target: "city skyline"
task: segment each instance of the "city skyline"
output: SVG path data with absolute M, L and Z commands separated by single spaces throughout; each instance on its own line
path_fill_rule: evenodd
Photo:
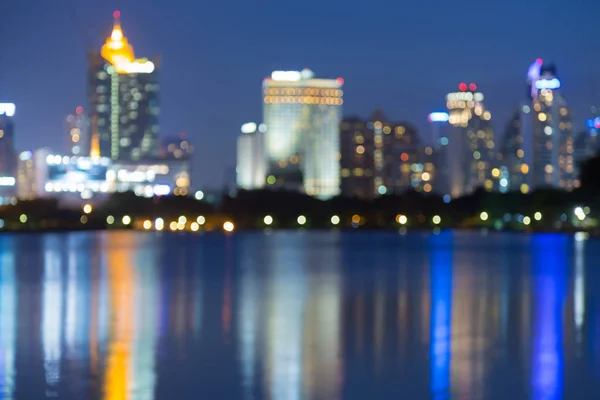
M 192 17 L 175 12 L 175 5 L 155 10 L 133 8 L 115 1 L 102 5 L 78 5 L 74 10 L 33 1 L 41 16 L 25 14 L 28 7 L 11 3 L 4 6 L 10 20 L 5 29 L 19 29 L 22 34 L 14 41 L 6 40 L 7 35 L 0 35 L 0 43 L 4 49 L 0 64 L 0 101 L 15 102 L 20 110 L 15 116 L 17 149 L 35 148 L 34 143 L 55 147 L 64 136 L 63 117 L 76 106 L 85 104 L 85 54 L 89 47 L 99 48 L 111 28 L 110 16 L 115 9 L 121 9 L 127 21 L 127 36 L 142 54 L 160 54 L 165 62 L 161 76 L 162 88 L 161 138 L 184 130 L 196 145 L 194 178 L 201 186 L 218 187 L 231 178 L 235 163 L 235 142 L 242 122 L 260 120 L 260 80 L 273 70 L 311 68 L 324 78 L 345 77 L 344 116 L 365 115 L 380 107 L 391 119 L 409 121 L 418 127 L 420 136 L 428 142 L 427 113 L 444 108 L 444 96 L 462 81 L 475 82 L 486 94 L 486 105 L 494 116 L 493 123 L 498 141 L 508 120 L 523 98 L 524 70 L 538 56 L 555 62 L 564 85 L 564 92 L 573 109 L 575 131 L 583 130 L 589 108 L 595 101 L 590 83 L 598 78 L 591 74 L 596 57 L 593 53 L 593 30 L 580 21 L 598 5 L 560 10 L 557 2 L 548 2 L 548 10 L 536 10 L 538 20 L 550 20 L 551 15 L 561 15 L 561 24 L 550 30 L 532 46 L 525 38 L 533 5 L 518 5 L 511 1 L 494 10 L 467 4 L 447 10 L 450 14 L 428 15 L 422 5 L 410 6 L 412 14 L 430 17 L 430 23 L 417 26 L 407 19 L 401 27 L 391 28 L 382 26 L 391 17 L 382 13 L 374 30 L 351 30 L 338 22 L 317 29 L 302 40 L 296 34 L 288 33 L 283 22 L 274 23 L 272 32 L 263 28 L 247 33 L 258 44 L 253 52 L 241 47 L 242 37 L 233 33 L 248 27 L 249 20 L 232 15 L 231 33 L 218 28 L 215 42 L 208 41 L 208 30 L 217 28 L 217 23 L 203 14 L 201 27 L 195 27 Z M 452 17 L 461 14 L 472 19 L 472 30 L 482 33 L 468 39 L 475 45 L 486 44 L 490 53 L 457 54 L 454 46 L 447 45 L 433 34 L 456 25 Z M 356 17 L 364 11 L 366 17 L 377 13 L 378 8 L 359 10 L 351 4 L 334 14 L 340 19 Z M 512 17 L 511 31 L 498 35 L 501 18 Z M 328 20 L 334 7 L 328 4 L 321 15 L 315 15 L 316 22 Z M 39 61 L 50 50 L 57 62 L 39 67 Z M 47 31 L 61 46 L 43 49 Z M 43 93 L 62 93 L 57 100 L 49 103 L 46 96 L 36 96 L 34 88 Z M 395 39 L 400 55 L 392 55 L 382 50 L 390 44 Z M 270 9 L 264 18 L 288 15 L 284 9 Z M 290 24 L 296 26 L 306 11 L 287 16 Z M 220 17 L 227 15 L 228 10 L 219 6 L 213 12 Z M 378 55 L 381 61 L 374 65 L 368 52 Z M 468 37 L 463 33 L 456 31 L 456 39 Z M 336 41 L 334 50 L 328 52 L 331 40 Z M 326 32 L 330 37 L 326 41 L 322 37 Z M 287 38 L 288 46 L 279 46 Z M 236 98 L 227 95 L 236 92 Z M 242 9 L 247 5 L 235 4 Z

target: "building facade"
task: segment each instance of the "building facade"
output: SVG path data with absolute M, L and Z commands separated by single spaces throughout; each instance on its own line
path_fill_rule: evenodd
M 473 84 L 460 83 L 458 92 L 449 93 L 446 97 L 446 102 L 449 114 L 449 122 L 452 126 L 448 139 L 448 149 L 447 164 L 450 180 L 449 184 L 451 197 L 459 197 L 471 193 L 480 187 L 489 190 L 493 190 L 494 186 L 491 173 L 496 161 L 494 134 L 491 123 L 491 112 L 485 108 L 483 94 L 477 90 L 477 86 Z
M 238 188 L 246 190 L 255 190 L 264 188 L 266 181 L 266 173 L 267 165 L 265 155 L 265 147 L 264 138 L 266 129 L 266 125 L 260 125 L 252 122 L 242 125 L 241 130 L 241 134 L 237 140 L 236 184 Z
M 265 138 L 265 144 L 268 174 L 267 181 L 268 186 L 300 191 L 321 198 L 328 198 L 338 195 L 340 190 L 339 143 L 339 126 L 341 121 L 343 98 L 343 79 L 315 79 L 313 72 L 309 70 L 300 71 L 276 71 L 263 81 L 263 121 L 267 127 Z
M 523 125 L 524 149 L 526 162 L 530 167 L 529 185 L 531 190 L 541 187 L 553 187 L 571 190 L 579 186 L 578 175 L 578 170 L 574 157 L 574 138 L 570 112 L 560 90 L 562 85 L 561 81 L 557 78 L 555 65 L 546 63 L 539 59 L 530 66 L 528 74 L 528 91 L 531 99 L 523 108 L 523 118 L 527 120 Z
M 89 120 L 85 114 L 83 107 L 80 106 L 76 108 L 74 113 L 67 116 L 66 121 L 66 142 L 67 150 L 66 154 L 70 156 L 89 156 L 91 143 L 90 142 L 90 127 Z
M 108 157 L 114 160 L 126 160 L 131 161 L 157 158 L 159 150 L 158 136 L 159 132 L 159 106 L 158 59 L 153 62 L 144 58 L 136 58 L 132 47 L 123 33 L 120 22 L 120 14 L 117 10 L 114 15 L 114 26 L 112 32 L 100 52 L 94 51 L 89 54 L 88 79 L 88 109 L 90 118 L 92 135 L 90 155 Z
M 343 120 L 340 126 L 340 149 L 341 157 L 340 161 L 341 175 L 341 195 L 348 197 L 354 197 L 364 199 L 370 199 L 376 197 L 375 180 L 374 172 L 375 168 L 374 149 L 375 145 L 374 140 L 374 130 L 370 127 L 373 123 L 356 118 L 348 118 Z
M 14 117 L 16 110 L 15 104 L 11 103 L 0 103 L 0 176 L 7 176 L 14 177 L 16 173 L 17 162 L 15 148 L 15 132 Z
M 341 168 L 341 193 L 348 197 L 372 198 L 380 195 L 393 194 L 398 194 L 411 189 L 419 191 L 431 192 L 433 188 L 433 180 L 435 167 L 433 162 L 435 155 L 432 147 L 422 147 L 415 127 L 409 123 L 401 122 L 389 122 L 383 112 L 377 111 L 366 121 L 355 118 L 349 118 L 342 121 L 340 130 Z
M 501 179 L 500 186 L 501 191 L 519 191 L 526 192 L 528 191 L 530 167 L 525 160 L 524 143 L 522 117 L 522 110 L 517 110 L 510 119 L 505 128 L 504 134 L 500 142 L 498 155 L 501 165 L 499 169 L 500 173 L 497 172 L 493 173 L 494 177 Z M 506 171 L 507 176 L 503 176 L 502 171 Z

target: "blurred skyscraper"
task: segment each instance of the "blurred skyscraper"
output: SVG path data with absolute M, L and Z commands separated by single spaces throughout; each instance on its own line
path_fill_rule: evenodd
M 0 176 L 5 176 L 14 177 L 16 173 L 16 157 L 14 143 L 14 122 L 13 117 L 16 111 L 16 106 L 12 103 L 0 103 Z
M 410 189 L 428 192 L 433 190 L 433 179 L 435 175 L 434 154 L 432 147 L 422 147 L 415 127 L 407 123 L 389 122 L 386 117 L 381 111 L 377 111 L 366 122 L 356 118 L 345 119 L 341 124 L 340 135 L 341 161 L 341 192 L 346 196 L 368 198 L 388 194 L 397 194 Z
M 268 172 L 267 182 L 269 186 L 301 191 L 320 198 L 328 198 L 338 195 L 340 190 L 339 143 L 339 127 L 342 113 L 343 79 L 316 79 L 312 71 L 306 69 L 302 71 L 275 71 L 263 81 L 263 121 L 268 128 L 265 137 L 265 144 Z
M 449 138 L 451 131 L 452 125 L 449 124 L 449 114 L 446 112 L 433 112 L 428 115 L 428 121 L 430 124 L 432 137 L 434 141 L 433 152 L 433 163 L 437 173 L 435 178 L 434 191 L 438 194 L 445 195 L 450 193 L 450 185 L 451 179 L 448 166 L 450 153 L 448 152 L 449 144 Z
M 528 191 L 530 167 L 524 160 L 524 140 L 522 130 L 522 111 L 518 110 L 514 114 L 506 126 L 503 137 L 500 142 L 499 155 L 501 167 L 500 170 L 504 167 L 509 177 L 502 177 L 498 174 L 499 179 L 507 179 L 500 182 L 500 188 L 502 192 L 506 189 L 512 191 Z
M 266 168 L 265 147 L 264 138 L 266 127 L 263 123 L 259 126 L 255 123 L 247 123 L 241 126 L 241 136 L 238 136 L 237 145 L 236 183 L 238 188 L 249 190 L 261 189 L 265 186 Z
M 353 197 L 367 199 L 375 197 L 376 193 L 374 172 L 375 168 L 374 149 L 374 130 L 368 126 L 373 126 L 372 122 L 365 121 L 358 118 L 347 118 L 342 121 L 340 131 L 340 147 L 341 157 L 340 161 L 341 171 L 341 194 L 348 197 Z
M 492 190 L 494 186 L 491 174 L 493 166 L 496 161 L 494 135 L 491 123 L 491 114 L 485 107 L 483 94 L 477 90 L 477 86 L 473 84 L 460 83 L 458 92 L 450 93 L 446 96 L 447 106 L 450 115 L 449 122 L 452 126 L 448 139 L 448 151 L 447 164 L 450 180 L 450 193 L 452 197 L 458 197 L 472 192 L 482 186 L 487 190 Z
M 88 156 L 90 152 L 90 141 L 89 120 L 84 112 L 83 107 L 80 106 L 76 108 L 75 113 L 67 116 L 66 121 L 66 133 L 67 155 L 72 156 Z
M 100 51 L 93 51 L 89 54 L 88 81 L 88 109 L 92 126 L 91 155 L 109 157 L 115 160 L 131 161 L 152 158 L 158 156 L 159 112 L 158 97 L 159 91 L 157 65 L 145 58 L 137 59 L 121 28 L 119 12 L 115 10 L 113 31 Z
M 530 67 L 528 73 L 528 89 L 530 101 L 522 107 L 522 128 L 524 143 L 525 162 L 530 166 L 530 188 L 534 189 L 546 186 L 571 190 L 579 186 L 577 166 L 574 159 L 574 136 L 570 113 L 565 100 L 560 93 L 561 83 L 556 74 L 556 68 L 554 64 L 543 63 L 542 59 L 537 59 Z

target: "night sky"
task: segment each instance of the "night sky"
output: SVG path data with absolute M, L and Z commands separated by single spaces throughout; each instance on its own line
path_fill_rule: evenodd
M 196 146 L 193 178 L 198 186 L 219 187 L 234 176 L 236 139 L 241 123 L 261 120 L 261 80 L 273 70 L 298 70 L 308 66 L 320 77 L 345 78 L 344 114 L 367 116 L 376 108 L 382 108 L 390 119 L 410 121 L 418 125 L 424 138 L 428 138 L 426 115 L 445 106 L 444 94 L 454 90 L 461 81 L 476 82 L 486 97 L 498 138 L 512 111 L 524 97 L 527 67 L 538 57 L 556 62 L 567 101 L 572 105 L 576 128 L 582 129 L 591 105 L 600 103 L 600 44 L 596 18 L 600 13 L 600 2 L 593 0 L 570 2 L 563 0 L 476 0 L 366 1 L 351 0 L 255 1 L 229 0 L 209 1 L 171 0 L 0 0 L 0 101 L 17 103 L 16 130 L 18 150 L 48 146 L 61 153 L 65 151 L 64 117 L 77 106 L 86 104 L 86 48 L 100 48 L 112 27 L 112 11 L 121 9 L 123 29 L 138 57 L 161 55 L 163 59 L 161 75 L 161 136 L 185 131 Z

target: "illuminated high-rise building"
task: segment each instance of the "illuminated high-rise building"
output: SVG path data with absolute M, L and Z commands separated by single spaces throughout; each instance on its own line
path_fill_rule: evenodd
M 258 125 L 255 123 L 247 123 L 241 126 L 241 136 L 238 137 L 237 144 L 237 154 L 236 177 L 237 187 L 241 189 L 250 190 L 262 189 L 265 185 L 266 173 L 266 163 L 264 138 L 266 127 L 264 124 Z
M 450 193 L 450 184 L 451 178 L 447 167 L 449 154 L 448 149 L 450 132 L 452 127 L 449 123 L 449 112 L 436 112 L 429 113 L 428 120 L 431 128 L 431 132 L 434 142 L 433 151 L 433 155 L 426 157 L 431 159 L 437 173 L 436 174 L 434 186 L 434 192 L 441 195 L 446 195 Z
M 83 107 L 80 106 L 76 108 L 75 113 L 67 116 L 66 121 L 66 135 L 67 155 L 72 156 L 88 156 L 90 152 L 90 141 L 89 120 L 85 114 Z
M 366 122 L 356 118 L 345 119 L 341 124 L 340 137 L 341 190 L 343 195 L 351 197 L 370 198 L 380 195 L 399 193 L 411 189 L 432 192 L 433 162 L 432 163 L 433 149 L 429 147 L 422 149 L 416 128 L 410 124 L 401 122 L 389 122 L 383 112 L 377 111 Z
M 16 157 L 14 145 L 14 121 L 13 117 L 16 110 L 15 104 L 11 103 L 0 103 L 0 176 L 10 176 L 14 177 L 16 172 Z
M 343 99 L 343 79 L 315 79 L 313 72 L 309 70 L 302 71 L 276 71 L 263 81 L 263 121 L 266 125 L 265 145 L 268 170 L 267 184 L 272 187 L 301 191 L 320 198 L 328 198 L 338 195 L 340 190 L 339 141 L 339 126 L 341 118 Z
M 88 83 L 88 110 L 91 122 L 91 156 L 104 156 L 116 160 L 134 161 L 152 158 L 158 156 L 159 114 L 160 110 L 158 102 L 159 92 L 157 69 L 157 63 L 144 58 L 136 58 L 132 47 L 123 33 L 120 22 L 120 14 L 117 10 L 114 14 L 114 28 L 100 52 L 94 51 L 89 54 Z
M 342 196 L 369 199 L 376 196 L 376 191 L 374 181 L 374 171 L 375 167 L 374 150 L 374 130 L 368 127 L 373 124 L 356 117 L 344 119 L 340 126 L 340 149 L 341 157 L 340 161 L 341 173 L 341 192 Z
M 447 164 L 450 180 L 450 196 L 459 197 L 472 192 L 481 187 L 491 191 L 494 186 L 491 173 L 496 161 L 494 135 L 491 123 L 491 112 L 485 108 L 483 94 L 477 90 L 477 86 L 473 84 L 460 83 L 458 92 L 450 93 L 446 96 L 447 106 L 449 113 L 449 122 L 452 126 L 448 139 L 448 150 Z
M 500 179 L 499 186 L 501 191 L 524 191 L 528 190 L 529 174 L 530 166 L 526 162 L 524 158 L 524 142 L 522 126 L 522 111 L 518 110 L 513 115 L 507 124 L 505 128 L 504 134 L 500 141 L 499 151 L 498 155 L 500 160 L 501 167 L 493 171 L 494 178 Z M 505 169 L 507 176 L 502 176 Z
M 579 186 L 577 166 L 574 159 L 574 136 L 570 113 L 565 100 L 560 92 L 561 83 L 556 74 L 556 68 L 553 64 L 543 63 L 542 59 L 538 59 L 529 67 L 528 78 L 528 92 L 530 99 L 522 108 L 522 115 L 525 161 L 530 166 L 529 189 L 533 189 L 546 186 L 571 190 Z

